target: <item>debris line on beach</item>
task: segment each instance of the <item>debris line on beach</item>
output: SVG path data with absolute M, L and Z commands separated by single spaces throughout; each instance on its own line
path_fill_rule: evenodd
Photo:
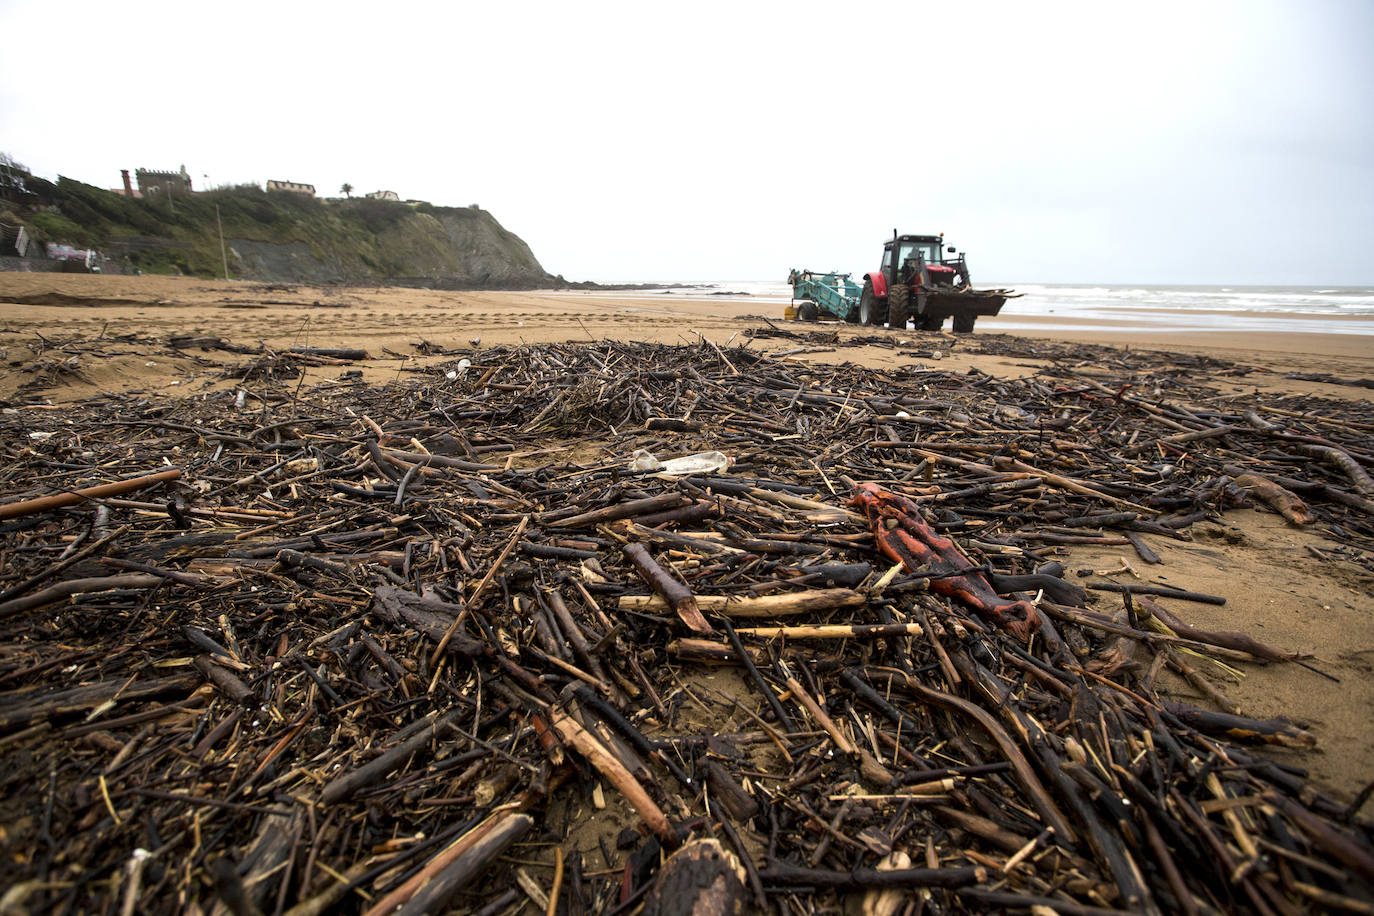
M 1373 416 L 1357 405 L 1219 394 L 1168 355 L 1044 346 L 1036 373 L 1015 380 L 922 365 L 878 369 L 809 363 L 706 342 L 691 346 L 601 342 L 478 349 L 389 386 L 340 382 L 306 388 L 255 363 L 240 392 L 95 398 L 66 408 L 5 404 L 0 493 L 0 759 L 4 762 L 3 901 L 16 912 L 440 913 L 831 912 L 842 897 L 865 912 L 1367 912 L 1374 895 L 1374 845 L 1361 806 L 1323 793 L 1267 747 L 1310 748 L 1317 739 L 1298 722 L 1251 718 L 1202 674 L 1213 666 L 1302 665 L 1315 690 L 1332 687 L 1321 661 L 1243 634 L 1190 626 L 1190 606 L 1226 599 L 1155 578 L 1159 547 L 1246 505 L 1329 534 L 1332 552 L 1367 569 L 1374 537 Z M 637 450 L 662 459 L 718 451 L 711 474 L 632 470 Z M 1063 561 L 1072 546 L 1118 547 L 1133 560 L 1083 576 Z M 351 359 L 342 347 L 297 356 Z M 988 352 L 1017 345 L 989 334 Z

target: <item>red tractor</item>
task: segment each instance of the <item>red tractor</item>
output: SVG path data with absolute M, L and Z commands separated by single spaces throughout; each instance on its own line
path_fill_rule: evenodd
M 884 252 L 880 270 L 866 274 L 858 306 L 850 319 L 866 325 L 886 325 L 895 329 L 905 329 L 913 319 L 917 330 L 938 331 L 947 317 L 953 317 L 953 331 L 961 333 L 972 332 L 977 316 L 997 315 L 1006 299 L 1016 294 L 1004 289 L 978 291 L 972 288 L 964 255 L 951 246 L 943 250 L 944 236 L 900 235 L 894 230 L 892 239 L 884 242 Z

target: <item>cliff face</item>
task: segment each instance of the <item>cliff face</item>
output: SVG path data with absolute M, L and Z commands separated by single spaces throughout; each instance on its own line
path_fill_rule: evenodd
M 352 235 L 316 235 L 309 241 L 230 238 L 230 271 L 255 280 L 324 283 L 384 283 L 450 289 L 477 288 L 528 288 L 545 287 L 562 283 L 545 272 L 526 243 L 483 210 L 433 207 L 420 211 L 401 204 L 387 203 L 405 210 L 360 240 Z M 347 221 L 348 203 L 340 204 Z
M 399 222 L 394 228 L 377 235 L 378 246 L 389 278 L 395 281 L 428 280 L 452 288 L 525 288 L 556 283 L 542 268 L 526 243 L 500 225 L 488 212 L 479 209 L 434 207 Z
M 445 288 L 532 288 L 562 285 L 564 281 L 545 272 L 528 246 L 486 211 L 363 199 L 326 201 L 287 193 L 267 193 L 254 187 L 233 188 L 167 199 L 136 200 L 63 178 L 56 185 L 34 178 L 28 185 L 36 192 L 25 221 L 38 239 L 94 248 L 146 272 L 222 276 L 226 257 L 230 276 L 273 282 L 391 284 Z M 219 241 L 221 224 L 227 249 L 222 257 Z

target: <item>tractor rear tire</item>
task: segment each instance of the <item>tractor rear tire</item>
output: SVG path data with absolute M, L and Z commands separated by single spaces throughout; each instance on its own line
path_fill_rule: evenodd
M 801 301 L 798 307 L 798 316 L 802 321 L 815 322 L 819 320 L 819 310 L 817 304 L 811 300 Z
M 862 291 L 859 304 L 859 322 L 864 325 L 871 326 L 879 326 L 883 324 L 886 316 L 886 302 L 878 300 L 873 291 L 871 283 L 866 282 Z
M 893 329 L 902 330 L 906 329 L 909 315 L 910 288 L 903 284 L 894 284 L 889 289 L 888 304 L 888 326 Z
M 943 319 L 937 316 L 929 314 L 916 316 L 916 326 L 918 330 L 934 332 L 940 331 Z
M 974 329 L 974 325 L 976 320 L 976 316 L 970 315 L 955 315 L 953 322 L 953 331 L 956 333 L 972 333 Z

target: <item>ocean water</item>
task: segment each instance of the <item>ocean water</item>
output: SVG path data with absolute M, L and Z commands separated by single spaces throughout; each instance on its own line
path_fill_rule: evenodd
M 1374 335 L 1374 287 L 1357 287 L 1102 285 L 987 283 L 979 286 L 1012 288 L 1023 296 L 1009 300 L 998 317 L 979 322 L 988 329 L 1016 330 L 1044 326 L 1017 320 L 1019 316 L 1054 316 L 1065 330 L 1119 330 L 1123 322 L 1155 332 L 1181 332 L 1205 330 L 1243 330 Z M 783 281 L 747 280 L 701 282 L 685 288 L 636 291 L 615 294 L 626 298 L 656 296 L 777 304 L 779 312 L 790 301 L 791 287 Z

